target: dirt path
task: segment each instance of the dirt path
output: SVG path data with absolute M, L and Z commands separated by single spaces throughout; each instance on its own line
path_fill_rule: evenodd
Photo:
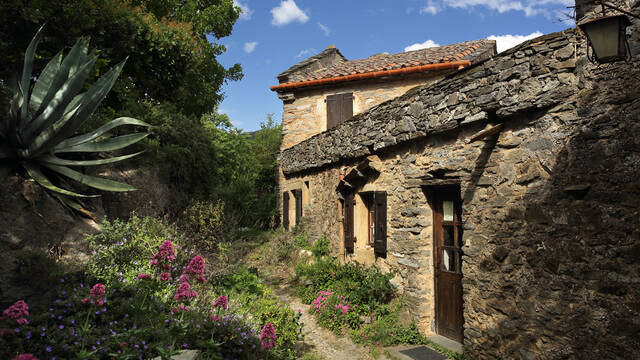
M 301 320 L 304 325 L 303 330 L 305 337 L 305 342 L 311 346 L 316 354 L 328 360 L 340 359 L 357 360 L 369 360 L 373 359 L 369 354 L 369 349 L 365 347 L 354 344 L 348 336 L 338 337 L 330 331 L 317 324 L 314 316 L 309 313 L 310 305 L 303 304 L 298 298 L 294 296 L 294 289 L 284 285 L 275 288 L 275 294 L 281 302 L 289 305 L 292 309 L 296 310 L 301 309 L 302 313 Z M 379 356 L 378 360 L 384 359 L 384 356 Z

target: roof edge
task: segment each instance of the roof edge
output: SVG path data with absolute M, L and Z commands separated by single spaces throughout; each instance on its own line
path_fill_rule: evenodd
M 467 60 L 458 61 L 423 65 L 390 70 L 386 70 L 348 75 L 322 79 L 312 80 L 294 83 L 288 83 L 271 86 L 269 90 L 276 91 L 283 91 L 292 89 L 338 83 L 376 78 L 388 76 L 394 76 L 436 70 L 443 70 L 452 69 L 459 70 L 471 65 L 471 61 Z

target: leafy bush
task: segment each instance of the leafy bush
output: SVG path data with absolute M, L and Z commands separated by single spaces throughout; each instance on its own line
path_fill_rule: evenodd
M 309 247 L 309 241 L 308 236 L 306 232 L 301 232 L 297 234 L 296 235 L 294 239 L 294 243 L 297 248 L 304 249 L 308 249 Z
M 318 319 L 319 323 L 323 326 L 340 335 L 346 327 L 357 328 L 360 324 L 360 320 L 357 311 L 357 306 L 348 302 L 345 297 L 332 291 L 327 290 L 319 292 L 317 298 L 313 301 L 311 311 Z
M 315 241 L 312 246 L 311 249 L 312 254 L 317 258 L 319 258 L 323 256 L 328 256 L 330 252 L 329 243 L 329 241 L 325 234 L 323 236 Z
M 279 306 L 253 272 L 245 271 L 227 276 L 229 288 L 222 286 L 211 288 L 203 277 L 205 270 L 205 260 L 180 244 L 184 239 L 164 222 L 149 218 L 140 219 L 134 216 L 128 222 L 116 221 L 102 223 L 103 233 L 91 238 L 90 247 L 94 250 L 87 273 L 56 279 L 52 286 L 57 295 L 55 300 L 43 309 L 31 309 L 27 320 L 23 316 L 0 320 L 0 359 L 10 359 L 21 353 L 31 353 L 40 358 L 99 358 L 120 359 L 166 357 L 183 348 L 202 350 L 202 359 L 236 358 L 241 359 L 294 359 L 297 355 L 294 345 L 300 335 L 299 315 L 287 307 Z M 258 335 L 270 323 L 275 326 L 277 345 L 273 348 L 265 348 Z M 215 284 L 225 284 L 216 280 Z
M 333 291 L 337 291 L 345 296 L 349 302 L 360 306 L 360 311 L 366 311 L 363 307 L 373 308 L 378 304 L 387 303 L 393 296 L 394 288 L 389 281 L 393 274 L 383 274 L 378 267 L 366 267 L 362 265 L 350 263 L 341 265 L 333 258 L 324 257 L 308 264 L 297 264 L 295 269 L 296 279 L 301 286 L 298 287 L 298 294 L 305 303 L 310 303 L 317 292 L 329 289 Z
M 222 240 L 222 234 L 224 226 L 224 203 L 220 200 L 214 203 L 208 202 L 196 201 L 184 211 L 181 219 L 180 228 L 183 233 L 188 236 L 190 245 L 196 247 L 201 251 L 210 253 L 218 250 L 217 243 Z

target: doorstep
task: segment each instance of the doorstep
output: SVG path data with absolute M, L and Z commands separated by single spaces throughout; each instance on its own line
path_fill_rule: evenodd
M 427 336 L 427 338 L 434 343 L 448 350 L 461 354 L 463 353 L 463 344 L 440 335 L 434 335 Z

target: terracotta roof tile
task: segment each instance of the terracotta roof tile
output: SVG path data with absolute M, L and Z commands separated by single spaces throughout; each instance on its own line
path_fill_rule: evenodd
M 297 72 L 293 70 L 300 65 L 295 65 L 286 72 L 288 76 L 285 83 L 291 83 L 330 78 L 347 75 L 359 74 L 384 70 L 391 70 L 409 67 L 463 60 L 468 60 L 474 63 L 477 58 L 484 59 L 483 55 L 490 50 L 495 49 L 495 41 L 487 40 L 475 40 L 443 46 L 393 54 L 377 54 L 365 59 L 337 61 L 312 72 Z M 305 60 L 301 64 L 309 61 Z

